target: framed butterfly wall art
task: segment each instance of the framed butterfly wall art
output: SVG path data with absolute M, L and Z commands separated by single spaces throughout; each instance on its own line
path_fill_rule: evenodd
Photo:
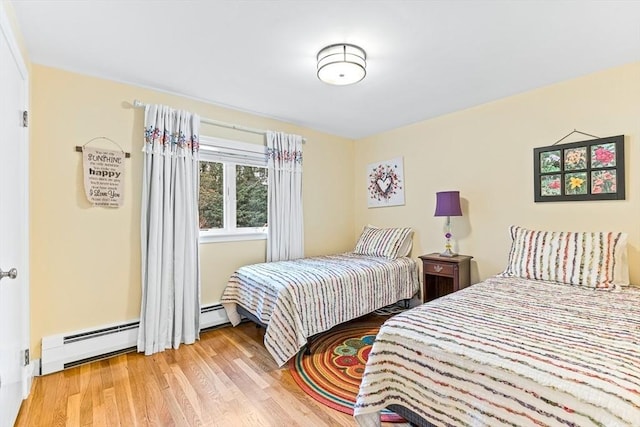
M 367 199 L 369 208 L 405 205 L 404 184 L 403 156 L 385 161 L 377 162 L 369 164 L 367 168 Z

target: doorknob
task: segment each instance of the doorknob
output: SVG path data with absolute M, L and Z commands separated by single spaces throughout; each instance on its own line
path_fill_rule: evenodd
M 8 277 L 12 279 L 18 278 L 17 277 L 17 269 L 15 268 L 11 268 L 10 270 L 5 272 L 0 269 L 0 280 L 3 278 Z

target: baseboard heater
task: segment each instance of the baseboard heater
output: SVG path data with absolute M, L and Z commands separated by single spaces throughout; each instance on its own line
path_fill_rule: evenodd
M 44 375 L 92 361 L 135 350 L 137 343 L 139 320 L 135 320 L 92 329 L 77 331 L 72 333 L 43 337 L 42 342 L 42 352 L 40 364 L 40 374 Z M 214 304 L 201 307 L 201 316 L 200 321 L 202 331 L 208 329 L 230 323 L 221 304 Z

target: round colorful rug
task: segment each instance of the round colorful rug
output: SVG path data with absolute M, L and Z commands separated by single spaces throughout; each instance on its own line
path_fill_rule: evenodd
M 353 409 L 367 359 L 380 324 L 364 324 L 360 323 L 341 327 L 329 331 L 314 339 L 311 346 L 312 355 L 305 355 L 303 350 L 290 360 L 289 369 L 295 381 L 302 389 L 306 393 L 319 402 L 329 407 L 348 414 L 353 414 Z M 404 422 L 405 420 L 391 411 L 383 410 L 381 414 L 381 422 Z

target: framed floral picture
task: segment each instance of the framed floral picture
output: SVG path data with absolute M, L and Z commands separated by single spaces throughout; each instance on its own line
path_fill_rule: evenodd
M 404 188 L 403 158 L 399 157 L 390 160 L 372 163 L 367 166 L 367 177 L 368 207 L 380 207 L 405 205 Z
M 538 148 L 534 148 L 534 180 L 535 202 L 575 201 L 594 200 L 625 200 L 624 145 L 624 135 L 615 136 L 559 145 Z

